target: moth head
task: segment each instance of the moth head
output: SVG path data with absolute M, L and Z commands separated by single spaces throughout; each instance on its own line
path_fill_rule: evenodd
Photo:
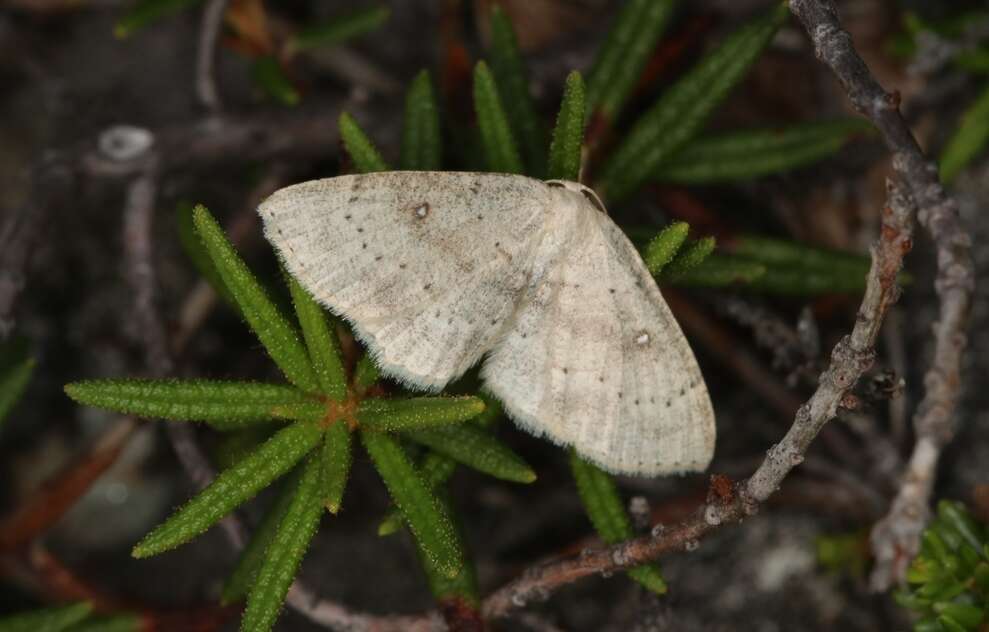
M 603 203 L 596 193 L 590 188 L 582 184 L 575 182 L 563 180 L 549 180 L 545 182 L 549 187 L 561 188 L 580 195 L 587 199 L 598 210 L 606 215 L 608 214 L 606 209 Z

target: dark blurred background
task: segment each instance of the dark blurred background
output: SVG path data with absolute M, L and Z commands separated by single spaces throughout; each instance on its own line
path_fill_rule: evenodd
M 438 85 L 446 122 L 471 125 L 469 67 L 486 52 L 488 1 L 386 1 L 391 17 L 378 29 L 337 46 L 291 59 L 283 71 L 301 100 L 287 106 L 260 87 L 251 70 L 266 35 L 277 41 L 296 28 L 354 9 L 358 3 L 322 1 L 232 2 L 247 26 L 226 27 L 216 53 L 215 78 L 223 109 L 211 112 L 197 96 L 195 70 L 202 7 L 194 5 L 120 39 L 113 30 L 131 4 L 114 0 L 5 0 L 0 6 L 0 216 L 1 272 L 24 279 L 24 288 L 2 312 L 6 330 L 28 339 L 38 363 L 27 392 L 0 431 L 0 507 L 6 516 L 36 496 L 41 482 L 86 455 L 114 424 L 117 416 L 71 403 L 61 386 L 83 378 L 152 375 L 142 322 L 135 315 L 123 213 L 136 171 L 99 147 L 126 125 L 151 132 L 162 157 L 150 243 L 157 286 L 153 299 L 176 359 L 170 375 L 272 380 L 280 376 L 236 314 L 211 297 L 179 244 L 175 210 L 182 201 L 205 204 L 220 219 L 252 267 L 273 280 L 278 270 L 252 210 L 264 195 L 285 184 L 348 170 L 336 128 L 340 111 L 351 112 L 389 160 L 397 157 L 405 89 L 416 72 L 429 68 Z M 629 630 L 884 630 L 909 628 L 907 614 L 886 594 L 870 594 L 866 583 L 867 547 L 843 562 L 826 564 L 819 551 L 836 542 L 864 543 L 870 525 L 885 513 L 910 439 L 909 418 L 919 398 L 935 312 L 932 248 L 921 235 L 907 263 L 913 281 L 892 314 L 879 348 L 881 364 L 906 380 L 899 398 L 875 401 L 835 421 L 763 513 L 705 539 L 698 550 L 661 559 L 671 591 L 659 600 L 623 577 L 597 577 L 571 585 L 532 609 L 538 618 L 501 622 L 501 629 Z M 215 614 L 235 630 L 237 615 L 216 609 L 218 591 L 237 556 L 218 527 L 173 552 L 142 561 L 129 557 L 130 546 L 195 491 L 159 422 L 142 421 L 108 471 L 90 484 L 62 519 L 0 565 L 0 615 L 73 599 L 89 591 L 124 609 L 175 613 L 202 624 Z M 738 479 L 748 474 L 789 425 L 793 408 L 813 390 L 813 376 L 774 362 L 780 349 L 758 340 L 751 322 L 774 323 L 790 332 L 812 321 L 818 332 L 820 355 L 804 360 L 815 368 L 853 321 L 859 295 L 780 299 L 743 292 L 676 290 L 680 299 L 731 345 L 710 345 L 685 326 L 709 382 L 718 416 L 719 445 L 712 470 Z M 875 236 L 890 166 L 879 142 L 864 141 L 811 168 L 731 186 L 650 189 L 611 212 L 621 224 L 657 228 L 683 218 L 703 233 L 756 232 L 864 254 Z M 450 490 L 478 565 L 482 593 L 490 592 L 535 562 L 593 542 L 561 451 L 504 423 L 499 434 L 535 467 L 540 479 L 529 487 L 501 483 L 460 468 Z M 389 501 L 378 478 L 359 455 L 340 515 L 325 518 L 300 574 L 320 595 L 355 609 L 384 614 L 421 612 L 432 604 L 408 534 L 379 539 L 374 530 Z M 922 144 L 936 153 L 984 80 L 933 62 L 934 48 L 904 59 L 889 52 L 908 9 L 933 21 L 982 2 L 851 0 L 838 3 L 856 45 L 885 88 L 900 90 L 904 110 Z M 850 113 L 832 74 L 815 60 L 803 31 L 791 20 L 709 124 L 710 129 L 779 125 Z M 587 69 L 620 3 L 601 0 L 502 0 L 517 30 L 538 106 L 548 123 L 556 113 L 567 71 Z M 989 367 L 985 289 L 975 299 L 960 435 L 944 458 L 935 495 L 971 501 L 989 480 L 989 419 L 982 382 Z M 632 99 L 632 117 L 726 33 L 770 4 L 761 0 L 699 0 L 683 4 L 655 55 L 667 60 Z M 651 480 L 622 479 L 622 491 L 647 498 L 656 521 L 674 522 L 704 498 L 704 475 Z M 958 178 L 955 186 L 980 272 L 989 265 L 989 225 L 982 218 L 989 195 L 989 164 L 983 157 Z M 231 449 L 218 434 L 199 429 L 194 436 L 218 467 Z M 277 630 L 323 629 L 287 607 Z M 737 353 L 754 359 L 759 375 L 741 374 L 727 358 Z M 239 513 L 252 526 L 271 496 L 263 494 Z M 460 148 L 449 147 L 451 169 L 469 163 Z

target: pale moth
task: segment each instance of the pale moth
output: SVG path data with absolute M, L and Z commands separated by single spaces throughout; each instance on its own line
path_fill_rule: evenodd
M 491 173 L 397 171 L 343 176 L 300 183 L 275 192 L 259 206 L 266 237 L 275 246 L 290 273 L 322 304 L 347 320 L 385 373 L 416 389 L 438 390 L 484 358 L 480 374 L 487 390 L 502 401 L 509 416 L 523 429 L 568 447 L 609 472 L 644 476 L 704 470 L 711 460 L 715 439 L 714 415 L 707 388 L 690 347 L 636 250 L 607 214 L 594 192 L 581 184 Z

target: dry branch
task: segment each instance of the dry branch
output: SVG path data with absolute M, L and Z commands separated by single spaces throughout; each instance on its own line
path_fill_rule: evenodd
M 810 444 L 824 425 L 834 417 L 857 381 L 872 365 L 875 355 L 874 346 L 884 316 L 899 294 L 896 278 L 904 256 L 911 246 L 913 208 L 909 198 L 895 186 L 890 183 L 888 203 L 882 215 L 882 229 L 879 239 L 872 249 L 872 263 L 867 279 L 866 290 L 852 332 L 841 340 L 832 351 L 831 364 L 821 375 L 817 389 L 810 399 L 799 408 L 792 425 L 783 439 L 768 450 L 766 458 L 750 478 L 735 485 L 728 484 L 723 477 L 713 476 L 707 502 L 684 521 L 670 528 L 614 546 L 586 551 L 579 555 L 553 561 L 534 567 L 487 598 L 484 603 L 484 614 L 489 617 L 501 616 L 534 600 L 543 599 L 557 588 L 588 575 L 610 572 L 652 560 L 669 551 L 695 548 L 700 538 L 723 525 L 736 522 L 756 512 L 761 504 L 773 494 L 790 471 L 801 462 Z
M 262 110 L 246 114 L 219 114 L 151 130 L 155 139 L 154 151 L 162 173 L 178 169 L 190 170 L 221 164 L 238 165 L 257 160 L 267 160 L 278 157 L 309 158 L 334 156 L 337 152 L 338 131 L 336 121 L 342 109 L 339 100 L 331 103 L 307 103 L 291 110 Z M 90 141 L 58 152 L 57 163 L 82 176 L 101 177 L 124 177 L 139 174 L 147 168 L 145 157 L 122 161 L 108 156 Z
M 873 121 L 893 155 L 893 169 L 901 184 L 914 200 L 920 222 L 930 234 L 936 246 L 938 271 L 935 288 L 940 300 L 939 320 L 934 327 L 935 341 L 934 360 L 925 377 L 925 394 L 914 418 L 917 441 L 899 492 L 888 515 L 873 529 L 872 544 L 877 562 L 870 582 L 875 590 L 885 590 L 893 583 L 902 579 L 907 565 L 918 551 L 920 534 L 927 520 L 929 498 L 941 449 L 955 433 L 954 417 L 961 384 L 960 369 L 972 292 L 974 287 L 974 270 L 969 251 L 970 239 L 960 226 L 957 203 L 948 196 L 938 178 L 937 166 L 925 157 L 898 109 L 899 95 L 887 93 L 872 76 L 852 45 L 851 36 L 841 26 L 833 2 L 817 0 L 790 0 L 791 9 L 811 37 L 817 57 L 828 65 L 842 84 L 856 110 Z
M 123 248 L 126 274 L 133 298 L 133 312 L 127 314 L 131 336 L 144 347 L 145 364 L 150 374 L 155 377 L 163 377 L 171 374 L 174 363 L 169 352 L 164 325 L 161 320 L 157 303 L 157 287 L 153 256 L 153 221 L 158 189 L 157 159 L 153 157 L 148 161 L 146 170 L 135 178 L 128 187 L 123 215 Z
M 202 105 L 213 113 L 220 111 L 222 104 L 216 85 L 214 70 L 218 35 L 223 23 L 223 19 L 229 0 L 210 0 L 202 12 L 196 62 L 195 85 L 197 96 Z
M 290 589 L 286 599 L 287 604 L 312 622 L 333 630 L 344 632 L 440 632 L 447 628 L 438 612 L 431 612 L 423 616 L 382 616 L 352 611 L 336 603 L 319 598 L 297 578 Z

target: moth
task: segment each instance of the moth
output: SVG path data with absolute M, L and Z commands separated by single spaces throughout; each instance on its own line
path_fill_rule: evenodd
M 640 256 L 592 190 L 582 184 L 492 173 L 398 171 L 343 176 L 300 183 L 277 191 L 259 206 L 266 238 L 273 244 L 290 273 L 324 306 L 347 321 L 385 374 L 412 388 L 437 391 L 479 362 L 484 387 L 502 402 L 508 415 L 523 429 L 574 449 L 584 458 L 613 473 L 646 476 L 704 470 L 710 462 L 715 442 L 715 419 L 708 391 L 693 353 Z

